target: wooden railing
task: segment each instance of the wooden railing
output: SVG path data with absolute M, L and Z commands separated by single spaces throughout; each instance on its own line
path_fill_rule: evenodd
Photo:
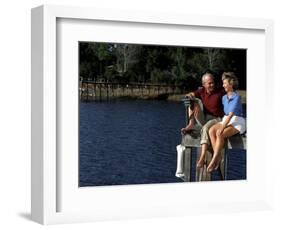
M 151 98 L 151 99 L 171 94 L 180 94 L 185 92 L 186 90 L 185 88 L 175 85 L 160 84 L 142 83 L 118 83 L 106 82 L 84 81 L 80 81 L 79 92 L 80 100 L 85 101 L 96 101 L 107 100 L 124 97 L 141 98 Z

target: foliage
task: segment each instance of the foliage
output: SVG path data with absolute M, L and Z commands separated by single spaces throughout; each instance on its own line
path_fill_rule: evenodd
M 242 80 L 242 84 L 242 88 L 246 88 L 246 51 L 235 49 L 209 48 L 181 47 L 169 46 L 122 44 L 85 42 L 80 42 L 79 47 L 79 75 L 86 79 L 90 79 L 96 81 L 119 82 L 145 82 L 161 84 L 165 84 L 182 86 L 186 88 L 192 88 L 201 84 L 201 76 L 207 70 L 211 70 L 219 77 L 223 71 L 235 71 Z

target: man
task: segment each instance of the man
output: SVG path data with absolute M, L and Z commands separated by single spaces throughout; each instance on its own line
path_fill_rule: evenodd
M 196 128 L 197 125 L 201 130 L 201 139 L 200 143 L 202 148 L 200 159 L 197 163 L 197 167 L 199 168 L 203 167 L 205 159 L 201 156 L 205 156 L 206 152 L 210 143 L 209 140 L 208 131 L 211 126 L 220 121 L 224 114 L 223 110 L 222 101 L 222 97 L 225 93 L 223 89 L 215 88 L 214 76 L 208 72 L 202 76 L 202 87 L 195 91 L 187 94 L 186 96 L 191 97 L 194 102 L 189 111 L 189 123 L 186 127 L 181 129 L 182 134 L 186 134 L 190 131 Z

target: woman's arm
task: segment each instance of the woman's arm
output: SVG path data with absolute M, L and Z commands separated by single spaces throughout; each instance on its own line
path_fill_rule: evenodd
M 227 116 L 226 114 L 226 118 L 223 123 L 221 128 L 217 130 L 217 136 L 220 136 L 223 132 L 224 130 L 228 125 L 231 119 L 235 114 L 234 113 L 239 106 L 241 106 L 241 98 L 238 94 L 235 98 L 233 98 L 232 104 L 229 108 L 228 106 L 228 110 L 229 112 Z M 223 105 L 225 106 L 224 102 Z
M 225 128 L 226 128 L 234 114 L 233 112 L 230 112 L 226 117 L 225 121 L 222 123 L 222 127 L 219 129 L 218 129 L 216 134 L 218 135 L 216 136 L 220 136 L 223 132 Z
M 229 123 L 234 114 L 235 113 L 231 112 L 226 116 L 226 118 L 222 125 L 223 129 L 225 129 Z

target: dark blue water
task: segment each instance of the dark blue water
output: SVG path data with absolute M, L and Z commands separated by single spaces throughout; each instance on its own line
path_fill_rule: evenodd
M 143 101 L 118 101 L 102 102 L 80 103 L 80 128 L 79 181 L 80 186 L 122 185 L 135 184 L 164 183 L 181 182 L 183 181 L 175 177 L 176 166 L 177 162 L 176 147 L 181 141 L 180 129 L 185 126 L 185 117 L 182 103 L 162 101 Z M 239 152 L 229 153 L 229 162 L 228 179 L 246 179 L 246 155 L 244 150 Z M 221 179 L 214 173 L 213 179 Z

